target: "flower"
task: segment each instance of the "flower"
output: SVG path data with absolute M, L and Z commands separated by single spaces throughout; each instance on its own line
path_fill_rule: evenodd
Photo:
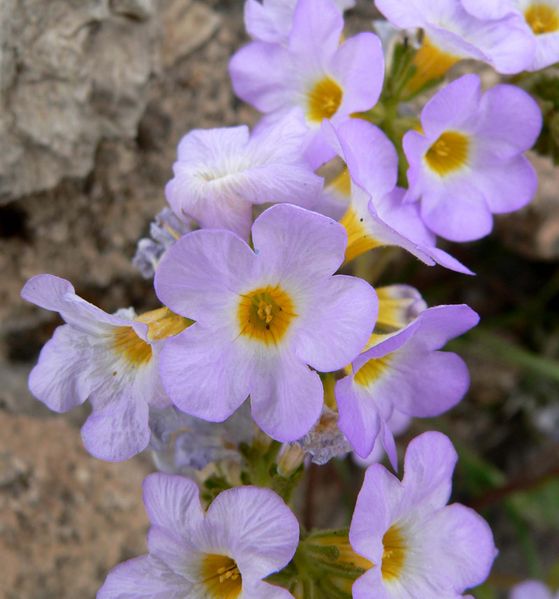
M 405 249 L 428 265 L 440 264 L 447 268 L 466 274 L 473 274 L 466 267 L 444 251 L 435 247 L 435 237 L 425 226 L 420 217 L 418 207 L 404 201 L 404 191 L 396 187 L 398 160 L 395 148 L 382 131 L 364 120 L 353 119 L 335 127 L 325 122 L 323 128 L 328 141 L 348 167 L 333 183 L 339 194 L 344 196 L 347 208 L 341 222 L 348 234 L 348 243 L 346 251 L 346 260 L 351 260 L 364 252 L 384 246 L 396 246 Z
M 533 580 L 529 580 L 515 586 L 512 590 L 510 595 L 510 599 L 559 599 L 559 593 L 554 594 L 546 585 L 541 582 Z
M 374 464 L 367 469 L 363 486 L 358 497 L 350 528 L 349 536 L 351 545 L 356 552 L 374 564 L 353 585 L 353 599 L 419 597 L 423 599 L 457 598 L 468 588 L 482 583 L 488 575 L 496 554 L 491 530 L 485 521 L 471 509 L 459 504 L 446 505 L 451 493 L 452 475 L 458 457 L 449 439 L 439 432 L 427 432 L 414 439 L 409 445 L 405 457 L 404 478 L 400 481 L 380 464 Z
M 150 225 L 150 238 L 144 238 L 140 239 L 137 245 L 137 249 L 132 263 L 140 272 L 144 278 L 149 279 L 153 278 L 157 264 L 167 249 L 173 243 L 182 235 L 192 230 L 192 222 L 186 223 L 182 221 L 167 207 L 156 214 L 154 221 Z
M 408 131 L 404 137 L 404 150 L 410 166 L 408 173 L 409 186 L 408 201 L 420 200 L 421 216 L 428 227 L 436 234 L 454 241 L 466 241 L 478 239 L 488 234 L 493 226 L 492 214 L 511 212 L 524 206 L 534 197 L 537 187 L 537 178 L 534 168 L 523 155 L 535 142 L 541 128 L 541 113 L 535 101 L 520 88 L 509 85 L 498 85 L 482 94 L 480 77 L 470 73 L 453 82 L 438 92 L 425 106 L 421 116 L 422 132 Z
M 194 325 L 167 343 L 161 354 L 161 375 L 165 389 L 178 408 L 187 413 L 211 421 L 222 421 L 232 414 L 250 394 L 253 418 L 265 433 L 280 441 L 293 441 L 305 435 L 320 415 L 323 399 L 323 390 L 319 375 L 308 367 L 325 373 L 343 368 L 364 347 L 375 322 L 377 304 L 375 292 L 364 280 L 342 275 L 331 276 L 342 263 L 346 240 L 345 230 L 330 218 L 290 205 L 275 205 L 257 218 L 251 230 L 255 251 L 234 234 L 223 230 L 200 230 L 186 235 L 169 249 L 156 271 L 155 288 L 161 301 L 175 311 L 196 321 Z
M 293 17 L 298 0 L 265 0 L 261 2 L 257 0 L 246 0 L 244 8 L 244 18 L 246 30 L 252 39 L 264 42 L 283 44 L 287 43 L 292 26 Z M 343 12 L 355 6 L 355 0 L 333 0 L 338 9 Z
M 418 317 L 417 316 L 427 308 L 427 304 L 423 299 L 419 291 L 412 286 L 400 284 L 390 285 L 376 288 L 379 305 L 379 310 L 375 330 L 376 333 L 389 333 L 405 327 Z
M 38 363 L 30 373 L 29 386 L 32 394 L 52 410 L 64 413 L 90 399 L 93 411 L 81 430 L 85 447 L 96 458 L 111 461 L 125 460 L 145 449 L 150 439 L 148 420 L 150 407 L 163 407 L 170 403 L 161 385 L 157 364 L 160 351 L 167 337 L 185 329 L 190 322 L 164 308 L 136 317 L 133 310 L 120 310 L 113 316 L 78 297 L 70 282 L 55 276 L 45 274 L 33 277 L 25 285 L 21 294 L 24 299 L 48 310 L 59 312 L 67 324 L 57 327 L 52 339 L 42 348 Z
M 502 19 L 506 17 L 516 16 L 520 22 L 524 22 L 527 34 L 533 36 L 534 48 L 534 57 L 532 62 L 526 69 L 533 71 L 545 68 L 559 61 L 559 2 L 555 0 L 495 0 L 491 2 L 484 2 L 480 0 L 461 0 L 464 7 L 471 15 L 483 19 Z
M 293 557 L 299 541 L 299 526 L 295 517 L 278 495 L 267 489 L 252 487 L 239 487 L 224 491 L 215 498 L 206 512 L 202 509 L 197 486 L 193 481 L 179 476 L 156 473 L 148 476 L 144 482 L 144 501 L 151 525 L 148 535 L 148 554 L 122 563 L 110 572 L 104 584 L 98 592 L 97 599 L 183 598 L 200 599 L 289 599 L 293 596 L 285 589 L 266 583 L 262 579 L 282 569 Z
M 304 116 L 309 133 L 307 154 L 314 167 L 332 157 L 323 141 L 320 125 L 325 118 L 337 124 L 349 119 L 352 113 L 366 111 L 375 105 L 382 90 L 384 75 L 384 59 L 380 41 L 372 32 L 364 32 L 352 37 L 340 44 L 344 23 L 341 12 L 332 0 L 299 0 L 293 16 L 293 26 L 286 45 L 253 42 L 238 51 L 230 61 L 230 73 L 234 90 L 239 97 L 269 117 L 266 122 L 273 121 L 296 107 Z
M 453 353 L 439 351 L 449 340 L 469 330 L 478 323 L 480 317 L 467 305 L 449 305 L 430 308 L 420 313 L 412 323 L 400 331 L 390 335 L 372 336 L 372 346 L 353 361 L 351 373 L 336 384 L 336 398 L 340 416 L 339 426 L 350 442 L 355 452 L 364 459 L 372 452 L 377 437 L 379 437 L 394 467 L 397 465 L 397 454 L 393 436 L 388 424 L 394 409 L 411 417 L 434 417 L 447 411 L 461 400 L 470 385 L 467 367 L 461 358 Z
M 399 0 L 375 0 L 377 8 L 394 26 L 404 29 L 423 29 L 425 37 L 422 45 L 415 60 L 418 80 L 410 83 L 412 88 L 418 89 L 424 81 L 443 75 L 452 65 L 464 58 L 476 59 L 492 65 L 499 73 L 506 74 L 519 73 L 529 65 L 533 57 L 533 41 L 527 32 L 524 23 L 513 14 L 495 21 L 489 21 L 475 18 L 464 9 L 460 0 L 410 0 L 406 2 Z M 431 76 L 429 70 L 434 70 Z
M 152 434 L 150 444 L 155 463 L 160 471 L 191 476 L 202 470 L 212 462 L 240 463 L 241 459 L 239 444 L 251 442 L 256 432 L 249 409 L 244 409 L 244 406 L 223 423 L 212 423 L 184 414 L 172 406 L 162 409 L 152 409 L 150 413 L 149 426 Z
M 247 126 L 191 131 L 181 141 L 178 147 L 178 159 L 173 168 L 175 177 L 166 185 L 166 197 L 174 212 L 182 218 L 187 217 L 195 219 L 203 228 L 225 228 L 233 231 L 243 238 L 248 238 L 252 221 L 252 205 L 270 202 L 288 202 L 310 207 L 318 200 L 322 187 L 322 179 L 315 174 L 302 158 L 306 128 L 295 114 L 289 114 L 269 128 L 261 128 L 250 134 Z

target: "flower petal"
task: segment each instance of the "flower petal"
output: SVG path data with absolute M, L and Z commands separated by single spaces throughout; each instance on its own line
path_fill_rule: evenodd
M 32 394 L 51 409 L 57 412 L 65 412 L 81 404 L 88 399 L 92 392 L 104 382 L 92 370 L 92 358 L 90 348 L 84 342 L 84 333 L 77 331 L 69 325 L 63 325 L 56 329 L 52 338 L 42 348 L 37 365 L 32 370 L 29 379 L 29 387 Z
M 515 586 L 511 592 L 510 599 L 554 599 L 550 590 L 541 581 L 529 580 Z
M 150 437 L 150 430 L 148 424 L 148 404 L 125 390 L 117 401 L 113 401 L 101 410 L 94 409 L 82 428 L 81 433 L 84 444 L 88 452 L 99 459 L 113 462 L 126 460 L 141 452 L 147 447 Z
M 363 349 L 373 329 L 378 311 L 378 301 L 373 288 L 361 279 L 343 275 L 336 275 L 319 286 L 316 290 L 311 309 L 305 316 L 305 320 L 295 342 L 295 351 L 299 357 L 314 368 L 322 372 L 334 371 L 344 367 Z
M 277 359 L 254 373 L 251 385 L 251 405 L 253 418 L 260 428 L 274 439 L 283 442 L 295 441 L 307 433 L 320 416 L 323 400 L 323 388 L 318 374 L 310 369 L 292 353 L 286 352 Z
M 240 569 L 243 578 L 249 581 L 263 578 L 283 568 L 292 559 L 299 542 L 299 524 L 292 512 L 277 494 L 268 489 L 247 486 L 234 488 L 220 493 L 209 507 L 206 516 L 205 526 L 215 530 L 223 531 L 223 544 L 228 548 Z
M 74 287 L 66 280 L 59 277 L 47 274 L 41 274 L 33 277 L 27 281 L 21 292 L 22 298 L 45 309 L 58 312 L 67 323 L 84 332 L 94 334 L 105 332 L 108 325 L 116 326 L 129 325 L 131 319 L 110 315 L 76 295 Z
M 230 60 L 229 67 L 229 72 L 234 91 L 237 96 L 263 113 L 270 113 L 285 109 L 291 104 L 297 85 L 292 76 L 292 60 L 286 48 L 280 45 L 261 42 L 253 42 L 237 51 Z
M 158 599 L 183 599 L 189 591 L 190 585 L 186 580 L 173 572 L 160 561 L 150 556 L 146 555 L 125 562 L 119 565 L 110 572 L 105 582 L 97 594 L 97 599 L 137 599 L 141 598 Z
M 369 32 L 364 32 L 347 39 L 337 50 L 330 65 L 330 72 L 340 84 L 343 90 L 342 102 L 338 110 L 338 114 L 347 115 L 355 112 L 366 111 L 373 107 L 377 102 L 381 93 L 384 79 L 384 56 L 381 43 L 377 36 Z
M 324 277 L 331 275 L 340 267 L 343 261 L 347 236 L 343 227 L 328 217 L 291 205 L 285 204 L 274 206 L 268 209 L 255 220 L 252 230 L 253 243 L 259 260 L 266 267 L 266 273 L 274 273 L 280 278 L 301 279 L 305 281 L 311 278 Z
M 403 489 L 400 481 L 383 466 L 379 464 L 373 464 L 366 470 L 363 484 L 358 496 L 350 527 L 349 536 L 351 545 L 356 552 L 369 560 L 378 567 L 382 561 L 383 548 L 382 541 L 383 537 L 394 521 L 394 515 L 400 512 L 403 495 Z
M 179 335 L 166 341 L 160 356 L 160 370 L 163 386 L 174 404 L 182 411 L 193 416 L 214 422 L 222 422 L 240 407 L 248 396 L 252 369 L 249 357 L 244 354 L 242 346 L 234 341 L 229 331 L 223 329 L 209 330 L 196 323 Z
M 427 513 L 445 506 L 450 496 L 452 485 L 452 477 L 457 460 L 457 454 L 450 440 L 442 433 L 431 431 L 422 434 L 411 441 L 406 451 L 404 467 L 404 477 L 402 483 L 405 490 L 406 504 L 416 515 L 420 513 Z
M 429 584 L 438 586 L 442 589 L 451 589 L 461 593 L 484 582 L 489 574 L 497 553 L 493 540 L 492 532 L 486 521 L 474 511 L 460 504 L 454 504 L 439 510 L 418 533 L 421 548 L 417 553 L 429 559 L 424 568 L 425 576 L 429 576 Z M 433 569 L 432 564 L 437 564 L 437 569 Z
M 147 476 L 143 484 L 143 499 L 149 519 L 151 524 L 173 533 L 188 538 L 189 529 L 201 522 L 204 515 L 199 497 L 199 489 L 195 482 L 184 477 L 160 473 L 154 473 Z
M 222 324 L 223 312 L 228 309 L 228 304 L 236 295 L 252 272 L 254 266 L 255 256 L 249 246 L 232 232 L 221 230 L 198 230 L 183 236 L 166 252 L 157 269 L 155 277 L 155 289 L 160 300 L 174 312 L 204 323 L 213 322 L 216 318 Z

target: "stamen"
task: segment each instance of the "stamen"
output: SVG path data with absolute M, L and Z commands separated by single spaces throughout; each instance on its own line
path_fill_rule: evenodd
M 240 334 L 268 345 L 275 345 L 279 343 L 291 325 L 293 319 L 297 317 L 293 300 L 290 295 L 278 286 L 266 286 L 241 295 L 237 311 Z
M 530 5 L 525 12 L 525 19 L 535 35 L 540 35 L 554 32 L 559 30 L 559 10 L 556 8 L 546 3 L 541 2 L 537 2 Z
M 384 550 L 383 553 L 381 570 L 384 579 L 393 580 L 399 578 L 405 563 L 407 548 L 406 542 L 401 530 L 398 526 L 392 526 L 385 534 L 382 541 Z
M 307 95 L 307 117 L 311 122 L 320 123 L 325 119 L 331 118 L 338 110 L 341 104 L 343 96 L 343 92 L 339 84 L 329 77 L 325 78 L 317 82 Z
M 201 581 L 208 597 L 212 599 L 237 599 L 241 593 L 242 589 L 242 578 L 236 562 L 231 558 L 227 556 L 216 554 L 206 554 L 202 560 L 201 564 L 200 573 Z
M 470 151 L 470 142 L 469 137 L 462 133 L 454 131 L 447 131 L 442 134 L 431 146 L 425 154 L 425 159 L 427 164 L 430 169 L 440 176 L 446 176 L 463 168 L 468 162 Z

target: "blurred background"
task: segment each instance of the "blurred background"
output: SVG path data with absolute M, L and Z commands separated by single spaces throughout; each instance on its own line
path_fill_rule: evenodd
M 257 115 L 233 97 L 227 73 L 228 58 L 244 40 L 242 0 L 4 0 L 0 6 L 0 488 L 0 597 L 7 599 L 93 598 L 108 570 L 118 562 L 145 551 L 146 520 L 141 499 L 141 480 L 153 467 L 148 455 L 123 464 L 104 464 L 85 454 L 78 431 L 88 407 L 55 416 L 30 396 L 25 382 L 39 351 L 60 322 L 56 316 L 23 303 L 18 294 L 26 278 L 44 271 L 70 279 L 79 294 L 110 312 L 130 304 L 140 311 L 158 306 L 152 288 L 131 265 L 137 240 L 147 233 L 150 220 L 164 205 L 163 186 L 170 177 L 177 142 L 189 129 L 256 122 Z M 494 235 L 480 242 L 451 247 L 452 253 L 478 274 L 474 279 L 422 265 L 403 255 L 394 255 L 381 283 L 406 282 L 418 287 L 430 304 L 467 302 L 482 315 L 482 326 L 452 346 L 467 359 L 472 375 L 472 390 L 461 405 L 444 418 L 416 423 L 401 440 L 401 448 L 418 432 L 436 427 L 450 435 L 461 454 L 454 497 L 482 512 L 492 524 L 501 553 L 489 583 L 476 595 L 481 599 L 500 597 L 513 584 L 527 577 L 542 577 L 559 585 L 559 173 L 548 157 L 531 156 L 540 174 L 540 196 L 527 210 L 498 220 Z M 363 472 L 349 458 L 309 470 L 304 491 L 302 515 L 307 524 L 329 526 L 347 523 Z M 552 154 L 559 127 L 559 83 L 551 77 L 541 82 L 548 127 L 539 147 Z M 375 15 L 371 2 L 360 1 L 348 15 L 349 28 L 367 29 Z

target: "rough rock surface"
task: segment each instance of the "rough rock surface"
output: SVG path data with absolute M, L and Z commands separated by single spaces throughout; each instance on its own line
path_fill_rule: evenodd
M 82 449 L 79 431 L 61 418 L 44 420 L 0 412 L 0 556 L 0 596 L 6 599 L 39 599 L 93 597 L 110 569 L 123 560 L 145 552 L 145 535 L 147 520 L 141 499 L 141 483 L 149 468 L 139 458 L 123 464 L 109 464 L 93 459 Z

